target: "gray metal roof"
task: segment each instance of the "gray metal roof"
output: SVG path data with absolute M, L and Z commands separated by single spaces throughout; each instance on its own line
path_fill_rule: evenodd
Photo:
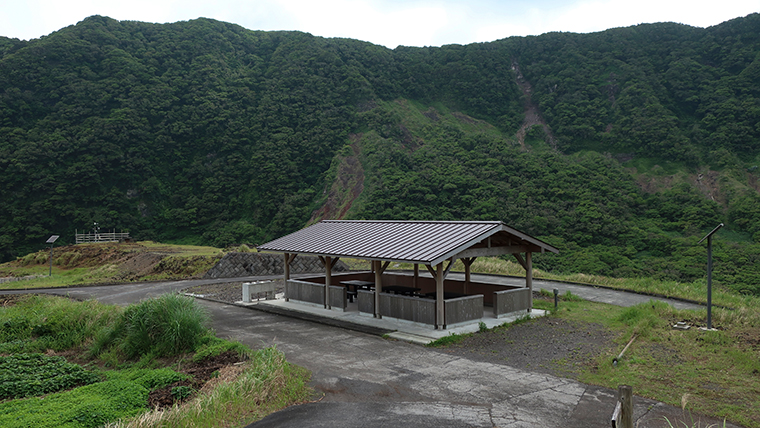
M 549 251 L 558 252 L 556 248 L 496 221 L 486 222 L 403 221 L 345 220 L 326 220 L 257 247 L 259 251 L 266 251 L 339 257 L 346 257 L 377 260 L 406 262 L 435 265 L 470 248 L 484 248 L 498 245 L 507 246 L 518 246 L 527 250 L 537 252 Z

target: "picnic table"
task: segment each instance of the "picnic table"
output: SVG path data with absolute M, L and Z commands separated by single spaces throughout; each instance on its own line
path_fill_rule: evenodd
M 416 287 L 398 286 L 383 286 L 383 292 L 387 292 L 397 294 L 408 295 L 412 295 L 421 289 Z
M 457 298 L 467 296 L 467 294 L 460 293 L 454 292 L 443 292 L 444 300 Z M 425 294 L 426 297 L 436 299 L 437 293 L 435 292 L 430 292 Z
M 347 286 L 347 294 L 349 302 L 353 303 L 354 296 L 356 297 L 358 289 L 364 289 L 369 290 L 374 289 L 374 282 L 365 281 L 361 280 L 349 280 L 345 281 L 340 282 Z M 353 288 L 353 290 L 350 289 Z

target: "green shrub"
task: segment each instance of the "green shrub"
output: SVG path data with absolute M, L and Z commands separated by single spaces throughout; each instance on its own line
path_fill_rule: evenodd
M 42 395 L 82 385 L 90 384 L 101 380 L 97 374 L 86 370 L 79 365 L 67 362 L 62 356 L 47 356 L 40 354 L 17 354 L 8 356 L 0 356 L 0 399 L 25 397 Z
M 153 357 L 165 357 L 195 350 L 200 344 L 203 337 L 209 333 L 208 327 L 210 319 L 206 311 L 192 298 L 177 294 L 165 294 L 156 298 L 145 300 L 126 309 L 119 320 L 111 327 L 97 336 L 92 349 L 92 355 L 99 355 L 110 347 L 117 346 L 129 360 L 146 355 Z

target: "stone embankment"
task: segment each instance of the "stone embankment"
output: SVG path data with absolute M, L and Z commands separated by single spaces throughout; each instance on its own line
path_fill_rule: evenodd
M 0 283 L 4 283 L 18 281 L 29 280 L 44 276 L 45 275 L 28 275 L 30 276 L 16 277 L 4 277 L 0 278 Z
M 233 252 L 227 254 L 213 267 L 205 274 L 203 278 L 232 278 L 252 276 L 259 276 L 280 275 L 284 274 L 284 258 L 281 254 L 249 253 Z M 301 255 L 296 257 L 291 264 L 290 270 L 291 274 L 310 273 L 317 273 L 324 272 L 324 268 L 318 257 Z M 337 262 L 332 272 L 342 272 L 350 270 L 342 261 Z

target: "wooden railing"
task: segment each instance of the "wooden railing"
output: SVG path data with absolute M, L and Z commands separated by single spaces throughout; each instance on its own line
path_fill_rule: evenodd
M 87 243 L 110 242 L 120 242 L 132 240 L 128 232 L 105 232 L 101 233 L 99 232 L 97 233 L 75 233 L 75 243 L 78 244 Z

